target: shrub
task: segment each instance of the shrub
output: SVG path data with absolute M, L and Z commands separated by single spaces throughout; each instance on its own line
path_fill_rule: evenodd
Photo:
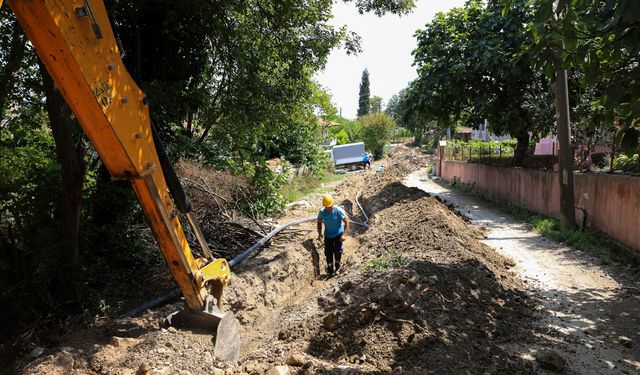
M 363 139 L 365 143 L 366 148 L 372 152 L 376 158 L 381 158 L 383 155 L 385 146 L 389 143 L 394 133 L 395 127 L 395 122 L 387 115 L 383 113 L 375 113 L 377 114 L 366 115 L 361 118 Z
M 336 136 L 336 140 L 338 145 L 347 144 L 349 143 L 349 136 L 347 132 L 343 129 L 344 130 L 340 130 L 335 136 Z
M 276 173 L 264 166 L 255 166 L 252 182 L 254 193 L 250 200 L 248 208 L 254 217 L 258 218 L 279 213 L 283 211 L 285 207 L 285 200 L 280 191 L 282 187 L 287 181 L 288 170 L 281 173 Z
M 623 154 L 619 156 L 614 160 L 613 165 L 614 170 L 633 171 L 637 170 L 638 163 L 638 159 L 639 155 L 635 154 L 631 157 Z

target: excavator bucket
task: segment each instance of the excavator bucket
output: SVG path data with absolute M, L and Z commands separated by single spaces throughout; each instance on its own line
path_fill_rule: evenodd
M 166 323 L 171 326 L 181 329 L 187 329 L 197 331 L 205 331 L 209 332 L 215 329 L 216 333 L 214 352 L 216 357 L 226 361 L 238 360 L 240 355 L 240 338 L 237 320 L 232 312 L 222 312 L 217 305 L 217 300 L 212 296 L 208 294 L 205 304 L 205 311 L 195 311 L 186 307 L 179 311 L 170 314 L 166 319 Z

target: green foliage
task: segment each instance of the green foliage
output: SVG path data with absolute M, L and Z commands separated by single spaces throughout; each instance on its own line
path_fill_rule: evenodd
M 492 157 L 505 157 L 509 158 L 513 156 L 517 144 L 515 140 L 506 140 L 498 142 L 484 142 L 477 140 L 466 142 L 458 140 L 448 140 L 445 149 L 445 156 L 455 160 L 467 160 L 475 158 Z
M 609 120 L 613 120 L 614 115 L 619 115 L 628 123 L 640 116 L 640 71 L 637 67 L 640 60 L 640 13 L 637 0 L 614 0 L 606 1 L 568 0 L 557 2 L 550 0 L 530 0 L 529 2 L 535 12 L 535 16 L 529 28 L 532 35 L 531 51 L 540 57 L 534 62 L 543 68 L 551 78 L 557 69 L 576 69 L 582 73 L 582 85 L 586 87 L 595 84 L 598 88 L 594 93 L 593 107 L 601 107 Z M 513 6 L 512 1 L 505 1 L 505 10 Z
M 529 214 L 526 220 L 532 227 L 537 232 L 543 236 L 559 242 L 562 242 L 579 249 L 594 250 L 600 250 L 602 247 L 602 242 L 597 239 L 593 234 L 580 230 L 561 230 L 559 220 L 538 215 L 533 215 Z
M 437 149 L 437 145 L 435 145 L 432 143 L 430 144 L 422 144 L 419 149 L 422 152 L 430 155 L 434 155 Z
M 406 128 L 400 127 L 396 127 L 395 131 L 394 138 L 406 138 L 413 137 L 413 132 L 410 130 Z
M 400 97 L 402 95 L 402 91 L 398 94 L 396 94 L 392 95 L 388 102 L 384 112 L 391 118 L 399 125 L 400 125 L 399 121 L 400 115 L 398 112 L 399 111 Z
M 439 13 L 424 29 L 417 32 L 418 45 L 413 53 L 419 76 L 400 96 L 397 112 L 401 125 L 410 128 L 434 125 L 442 129 L 460 124 L 473 127 L 487 119 L 494 134 L 510 134 L 520 140 L 516 157 L 518 163 L 523 159 L 528 147 L 530 130 L 535 134 L 547 134 L 553 124 L 546 122 L 534 123 L 529 109 L 535 105 L 528 105 L 528 99 L 534 100 L 549 93 L 548 81 L 541 73 L 532 68 L 531 55 L 521 51 L 522 46 L 530 42 L 531 36 L 523 26 L 533 18 L 523 0 L 514 1 L 512 7 L 505 11 L 499 1 L 495 0 L 485 4 L 480 1 L 468 1 L 463 8 L 455 8 L 447 13 Z
M 410 13 L 415 6 L 414 0 L 342 0 L 347 3 L 354 2 L 359 10 L 360 14 L 367 12 L 372 12 L 379 16 L 389 13 L 402 15 L 405 14 Z
M 385 250 L 379 257 L 369 261 L 365 266 L 365 271 L 378 270 L 384 270 L 402 267 L 408 262 L 401 254 L 394 250 Z
M 381 97 L 376 95 L 377 96 L 374 96 L 369 99 L 369 103 L 370 113 L 378 113 L 382 112 L 382 99 Z
M 326 184 L 331 184 L 342 180 L 347 177 L 347 174 L 334 174 L 331 170 L 327 170 L 311 175 L 297 176 L 287 184 L 284 185 L 281 192 L 286 202 L 294 202 L 310 194 L 318 194 L 327 192 Z
M 331 129 L 332 135 L 338 139 L 338 144 L 342 144 L 358 142 L 362 141 L 362 128 L 361 124 L 359 120 L 351 120 L 344 118 L 340 117 L 336 117 L 332 119 L 339 124 L 337 127 L 332 127 Z M 340 143 L 340 136 L 337 135 L 344 131 L 348 137 L 344 143 Z
M 375 158 L 378 159 L 382 157 L 384 152 L 384 147 L 390 142 L 395 130 L 395 123 L 390 117 L 383 113 L 379 113 L 375 114 L 367 115 L 361 118 L 362 129 L 362 136 L 365 143 L 365 147 L 373 153 Z
M 632 171 L 638 171 L 638 160 L 639 156 L 638 154 L 634 154 L 630 156 L 623 154 L 614 159 L 613 164 L 613 170 Z
M 350 143 L 350 141 L 348 133 L 343 129 L 336 133 L 336 141 L 338 145 L 346 144 Z
M 360 117 L 364 116 L 370 113 L 370 90 L 369 73 L 367 69 L 365 69 L 362 74 L 361 81 L 359 89 L 359 99 L 358 101 L 359 105 L 357 113 L 357 116 Z
M 284 173 L 276 173 L 265 167 L 254 167 L 252 185 L 255 189 L 247 208 L 250 213 L 255 217 L 260 218 L 270 215 L 277 214 L 283 211 L 286 203 L 285 199 L 281 193 L 281 189 L 287 182 L 286 176 L 288 171 L 286 169 Z
M 312 80 L 311 87 L 311 92 L 310 103 L 313 107 L 314 111 L 317 116 L 324 117 L 330 117 L 335 116 L 337 112 L 336 108 L 331 101 L 331 96 L 327 89 L 323 87 L 318 83 Z
M 113 2 L 113 11 L 126 54 L 125 61 L 149 97 L 163 138 L 177 159 L 183 157 L 212 158 L 215 165 L 222 167 L 231 158 L 242 164 L 253 152 L 268 157 L 279 153 L 292 161 L 304 163 L 308 148 L 304 144 L 314 129 L 298 129 L 314 126 L 314 115 L 327 115 L 335 112 L 325 91 L 312 80 L 313 74 L 325 65 L 329 52 L 343 43 L 349 43 L 351 38 L 345 29 L 336 29 L 328 23 L 331 16 L 331 2 L 326 0 L 296 1 L 285 4 L 275 1 L 235 1 L 220 3 L 197 0 L 190 0 L 177 3 L 136 2 L 135 6 L 125 2 Z M 157 45 L 163 48 L 138 48 L 140 44 Z
M 633 128 L 625 128 L 618 131 L 615 137 L 614 142 L 616 143 L 616 147 L 619 147 L 623 154 L 630 156 L 639 152 L 639 143 L 638 138 L 640 133 L 637 129 Z

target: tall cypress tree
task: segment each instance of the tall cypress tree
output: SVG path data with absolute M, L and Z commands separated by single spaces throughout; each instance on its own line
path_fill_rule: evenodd
M 369 114 L 370 110 L 370 104 L 369 100 L 370 92 L 369 74 L 367 69 L 365 69 L 362 74 L 359 92 L 359 106 L 357 114 L 359 118 L 360 117 Z

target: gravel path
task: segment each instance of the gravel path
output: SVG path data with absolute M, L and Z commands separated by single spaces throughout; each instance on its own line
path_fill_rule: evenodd
M 542 311 L 538 336 L 540 340 L 533 343 L 508 343 L 509 348 L 533 360 L 542 349 L 557 351 L 566 361 L 566 372 L 580 374 L 640 374 L 640 294 L 638 285 L 630 286 L 623 274 L 600 265 L 597 257 L 547 239 L 532 231 L 528 225 L 494 209 L 474 198 L 452 190 L 427 178 L 423 170 L 409 175 L 404 182 L 407 186 L 419 188 L 454 205 L 455 210 L 469 218 L 473 223 L 488 229 L 487 238 L 483 241 L 500 253 L 513 259 L 514 265 L 513 269 L 542 299 Z

